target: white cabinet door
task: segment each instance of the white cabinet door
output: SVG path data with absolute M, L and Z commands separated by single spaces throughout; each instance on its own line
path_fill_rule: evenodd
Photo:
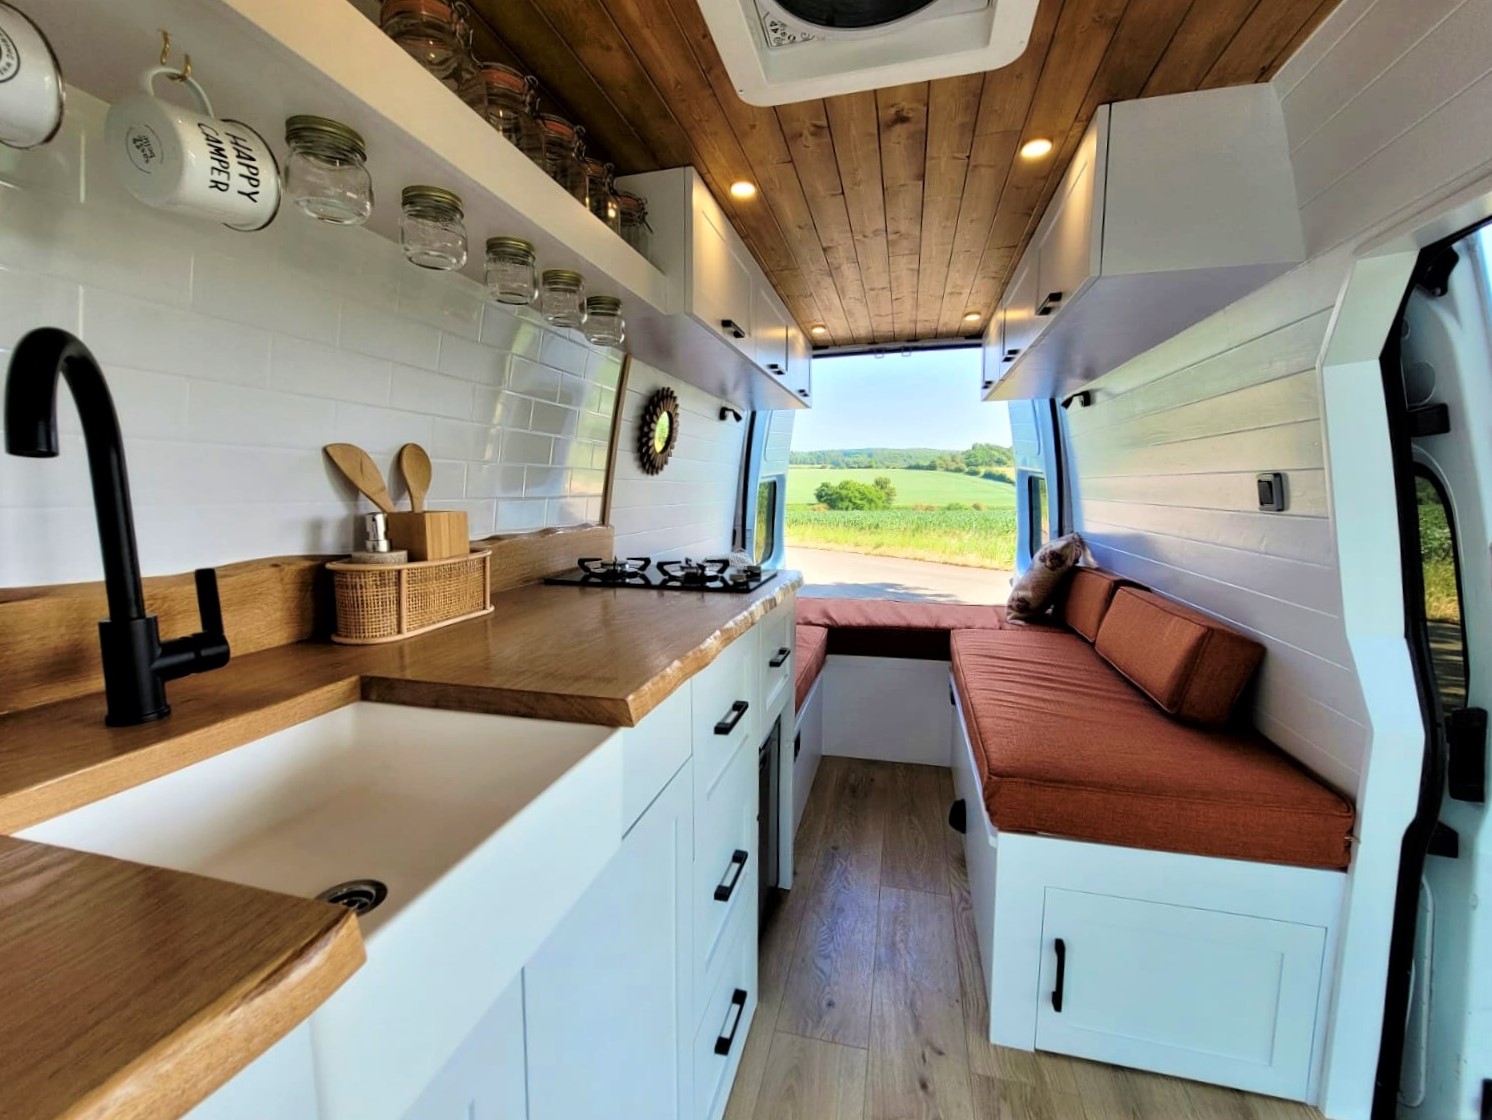
M 1037 253 L 1028 249 L 1012 277 L 1005 301 L 1003 369 L 1008 369 L 1033 342 L 1037 334 Z
M 1037 247 L 1035 305 L 1038 333 L 1079 291 L 1100 269 L 1099 234 L 1101 230 L 1102 170 L 1099 158 L 1101 129 L 1091 128 L 1087 133 L 1045 215 L 1033 242 Z
M 788 328 L 789 316 L 781 306 L 773 289 L 763 278 L 758 278 L 753 285 L 751 334 L 754 340 L 754 351 L 756 363 L 772 375 L 786 377 L 788 359 Z
M 690 1057 L 694 1026 L 689 1020 L 691 945 L 690 897 L 693 782 L 690 765 L 684 766 L 625 837 L 621 849 L 524 970 L 529 1120 L 684 1120 L 693 1092 Z
M 521 977 L 514 980 L 408 1112 L 404 1120 L 523 1120 L 527 1115 L 526 1099 L 523 988 Z M 280 1115 L 267 1110 L 260 1116 Z
M 745 253 L 724 214 L 701 183 L 694 192 L 695 211 L 692 224 L 692 312 L 706 325 L 728 339 L 747 356 L 755 358 L 755 342 L 751 335 L 752 287 L 756 269 Z
M 1307 1094 L 1326 931 L 1317 926 L 1048 887 L 1043 910 L 1043 955 L 1036 1035 L 1036 1048 L 1301 1100 Z
M 788 364 L 786 380 L 789 386 L 804 402 L 811 402 L 812 387 L 811 383 L 812 355 L 811 347 L 805 334 L 797 324 L 790 320 L 787 328 Z
M 997 384 L 1005 367 L 1004 358 L 1004 343 L 1006 310 L 1003 300 L 993 314 L 985 334 L 981 352 L 981 371 L 982 377 L 981 394 L 990 390 Z

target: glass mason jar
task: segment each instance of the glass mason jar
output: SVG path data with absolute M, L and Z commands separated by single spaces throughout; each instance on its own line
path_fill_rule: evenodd
M 546 320 L 554 326 L 580 328 L 586 322 L 586 309 L 583 277 L 579 272 L 567 269 L 550 269 L 543 272 L 542 286 L 539 302 L 539 310 Z
M 535 249 L 532 243 L 516 237 L 492 237 L 487 240 L 484 278 L 490 298 L 501 304 L 526 305 L 532 303 L 538 292 L 538 277 L 536 267 Z
M 455 270 L 463 266 L 467 259 L 467 239 L 461 198 L 453 192 L 433 186 L 419 185 L 404 188 L 402 195 L 402 212 L 400 222 L 400 241 L 407 259 L 420 267 L 436 270 Z
M 586 177 L 583 166 L 583 129 L 554 114 L 540 114 L 538 118 L 543 144 L 544 168 L 549 175 L 577 200 L 586 203 Z
M 620 213 L 613 186 L 613 166 L 587 156 L 582 162 L 586 183 L 586 195 L 584 201 L 589 210 L 615 232 L 620 233 Z
M 284 194 L 302 213 L 318 220 L 341 225 L 360 225 L 370 216 L 374 203 L 372 180 L 365 163 L 366 153 L 362 137 L 353 129 L 336 121 L 317 116 L 297 115 L 286 120 L 286 141 L 290 150 L 283 172 Z
M 645 258 L 649 257 L 651 245 L 651 231 L 648 221 L 646 201 L 638 195 L 625 191 L 616 191 L 616 199 L 619 212 L 619 223 L 621 236 L 634 249 Z
M 625 339 L 625 323 L 621 313 L 621 300 L 615 296 L 590 296 L 586 301 L 586 317 L 584 327 L 584 336 L 590 343 L 600 346 L 619 346 Z
M 532 81 L 514 68 L 498 64 L 485 64 L 475 71 L 470 91 L 465 100 L 486 119 L 488 123 L 536 164 L 544 166 L 543 140 L 533 110 Z
M 381 29 L 436 77 L 444 79 L 457 67 L 464 45 L 458 16 L 452 5 L 438 0 L 383 0 L 380 8 L 379 21 Z

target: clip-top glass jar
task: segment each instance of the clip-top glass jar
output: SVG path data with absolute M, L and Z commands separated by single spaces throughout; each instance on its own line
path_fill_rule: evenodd
M 544 167 L 547 173 L 582 204 L 586 202 L 586 177 L 583 166 L 583 129 L 554 114 L 540 114 L 538 118 L 543 141 Z
M 535 249 L 532 243 L 519 238 L 498 236 L 487 239 L 484 279 L 491 298 L 500 304 L 527 305 L 533 301 L 538 291 Z
M 596 159 L 587 157 L 582 162 L 586 183 L 586 195 L 584 201 L 589 210 L 615 232 L 620 233 L 620 212 L 613 187 L 613 166 Z
M 381 29 L 436 77 L 447 78 L 457 66 L 464 48 L 459 18 L 453 6 L 440 0 L 383 0 L 380 8 L 379 21 Z
M 463 266 L 467 258 L 467 239 L 461 198 L 453 192 L 433 186 L 418 185 L 404 188 L 402 195 L 402 212 L 400 222 L 400 241 L 407 259 L 420 267 L 437 270 L 454 270 Z
M 353 129 L 336 121 L 317 116 L 297 115 L 286 120 L 286 139 L 290 152 L 283 171 L 284 195 L 302 212 L 315 219 L 341 225 L 360 225 L 370 216 L 373 206 L 372 180 L 365 163 L 366 151 L 362 137 Z
M 648 223 L 646 202 L 642 197 L 630 192 L 617 190 L 615 194 L 619 213 L 619 223 L 621 236 L 634 249 L 645 258 L 649 256 L 651 245 L 651 229 Z
M 546 321 L 557 326 L 578 328 L 584 325 L 586 318 L 583 277 L 579 272 L 567 269 L 550 269 L 543 272 L 539 309 Z
M 589 297 L 586 301 L 586 317 L 583 334 L 590 343 L 601 346 L 619 346 L 625 339 L 625 323 L 621 314 L 621 299 L 611 296 L 598 295 Z
M 544 167 L 543 140 L 533 110 L 532 84 L 530 79 L 517 70 L 501 64 L 484 64 L 474 75 L 472 85 L 464 99 L 474 108 L 502 135 L 539 166 Z

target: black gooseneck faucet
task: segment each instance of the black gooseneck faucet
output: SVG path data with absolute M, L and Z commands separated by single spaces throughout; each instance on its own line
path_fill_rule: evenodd
M 64 377 L 74 398 L 84 431 L 104 569 L 109 618 L 99 623 L 108 725 L 127 726 L 158 720 L 171 712 L 165 693 L 165 681 L 226 666 L 231 652 L 224 634 L 215 571 L 198 568 L 195 578 L 202 632 L 161 642 L 156 618 L 146 614 L 121 433 L 109 389 L 95 358 L 78 338 L 58 328 L 43 328 L 31 331 L 15 346 L 9 366 L 5 394 L 6 451 L 22 457 L 56 457 L 59 451 L 56 405 L 58 379 Z

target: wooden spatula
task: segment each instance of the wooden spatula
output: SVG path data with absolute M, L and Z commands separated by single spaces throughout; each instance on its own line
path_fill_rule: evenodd
M 417 513 L 424 511 L 425 498 L 430 486 L 432 475 L 432 466 L 427 452 L 419 445 L 409 442 L 400 449 L 398 460 L 409 492 L 412 510 Z
M 354 487 L 382 511 L 386 513 L 394 513 L 394 505 L 381 473 L 369 455 L 359 447 L 344 443 L 335 443 L 324 446 L 324 451 Z

